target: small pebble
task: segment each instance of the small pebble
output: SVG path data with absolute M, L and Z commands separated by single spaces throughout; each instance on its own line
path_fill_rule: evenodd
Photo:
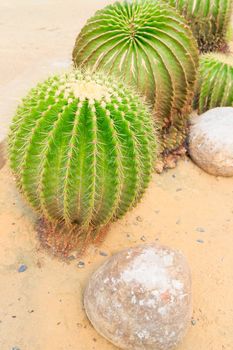
M 27 266 L 23 264 L 19 266 L 18 271 L 20 273 L 25 272 L 27 270 Z
M 176 222 L 177 225 L 179 225 L 181 221 L 179 218 Z
M 191 323 L 194 327 L 196 325 L 196 321 L 197 320 L 193 319 L 192 318 Z
M 105 252 L 103 251 L 100 251 L 99 254 L 100 255 L 105 257 L 109 255 Z
M 142 216 L 137 216 L 136 220 L 139 222 L 142 222 L 143 221 L 141 217 Z
M 196 230 L 198 232 L 205 232 L 205 229 L 202 227 L 197 227 Z
M 204 240 L 200 239 L 198 239 L 197 242 L 200 243 L 204 243 Z
M 70 255 L 68 258 L 69 261 L 71 261 L 75 260 L 75 256 L 74 255 Z
M 79 261 L 77 265 L 79 269 L 80 268 L 84 268 L 85 267 L 85 263 L 83 261 Z
M 177 187 L 176 192 L 179 192 L 183 190 L 182 188 L 178 188 Z
M 20 348 L 16 347 L 14 347 L 10 350 L 20 350 Z
M 143 236 L 139 239 L 141 239 L 141 241 L 145 242 L 146 240 L 146 238 L 147 237 Z

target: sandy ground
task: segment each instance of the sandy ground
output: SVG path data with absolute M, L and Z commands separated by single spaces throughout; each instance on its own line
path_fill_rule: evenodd
M 233 242 L 233 179 L 215 178 L 204 173 L 186 158 L 179 163 L 178 167 L 161 175 L 154 175 L 150 186 L 142 203 L 122 220 L 112 225 L 107 237 L 100 248 L 90 247 L 83 259 L 85 267 L 81 269 L 77 267 L 77 259 L 68 264 L 53 258 L 40 248 L 34 226 L 36 218 L 19 196 L 6 164 L 0 171 L 0 283 L 0 350 L 12 350 L 14 346 L 22 350 L 112 350 L 116 348 L 98 335 L 87 320 L 82 305 L 82 294 L 88 279 L 93 271 L 107 258 L 101 255 L 101 250 L 110 256 L 121 249 L 141 243 L 156 241 L 182 250 L 189 260 L 193 276 L 194 309 L 193 320 L 186 338 L 178 350 L 233 350 L 233 256 L 232 252 Z M 20 96 L 39 79 L 44 79 L 48 73 L 63 69 L 69 65 L 73 43 L 78 30 L 92 12 L 110 1 L 43 0 L 1 0 L 0 7 L 0 107 L 1 118 L 0 141 L 4 137 L 11 117 Z M 19 274 L 18 269 L 21 264 L 28 266 L 25 272 Z

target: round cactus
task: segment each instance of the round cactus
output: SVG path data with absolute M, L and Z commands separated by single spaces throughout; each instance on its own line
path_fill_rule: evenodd
M 188 21 L 197 40 L 200 51 L 204 53 L 212 51 L 227 51 L 227 41 L 226 39 L 228 31 L 230 20 L 233 0 L 207 0 L 209 1 L 201 0 L 164 0 L 171 5 L 177 8 L 184 16 Z
M 99 74 L 91 75 L 75 71 L 63 75 L 52 77 L 32 90 L 19 107 L 13 121 L 9 138 L 9 149 L 10 163 L 19 188 L 33 208 L 37 210 L 46 221 L 54 224 L 61 223 L 64 227 L 73 229 L 85 238 L 90 233 L 96 235 L 103 226 L 122 216 L 139 201 L 148 184 L 153 169 L 155 149 L 155 140 L 154 127 L 150 111 L 144 106 L 139 97 L 121 83 L 103 77 Z
M 231 55 L 217 54 L 206 54 L 201 57 L 200 61 L 199 78 L 198 91 L 196 99 L 197 103 L 197 107 L 200 114 L 210 109 L 217 107 L 222 107 L 233 106 L 233 58 Z
M 187 117 L 192 102 L 198 62 L 198 51 L 194 37 L 185 20 L 177 14 L 176 10 L 161 1 L 147 0 L 136 0 L 132 2 L 117 2 L 100 10 L 88 21 L 77 38 L 73 52 L 73 59 L 75 67 L 92 69 L 93 71 L 104 70 L 106 74 L 112 74 L 120 77 L 128 83 L 135 86 L 138 90 L 154 108 L 161 148 L 161 153 L 167 153 L 179 147 L 186 137 Z

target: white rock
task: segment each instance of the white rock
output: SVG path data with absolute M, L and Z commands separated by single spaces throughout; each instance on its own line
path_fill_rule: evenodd
M 119 348 L 129 350 L 164 350 L 173 349 L 182 339 L 191 320 L 191 277 L 189 268 L 185 258 L 180 252 L 153 244 L 145 245 L 125 250 L 110 258 L 93 274 L 84 293 L 84 305 L 88 318 L 99 333 Z
M 189 140 L 189 149 L 190 155 L 196 164 L 209 173 L 218 176 L 233 176 L 233 107 L 224 107 L 222 108 L 217 108 L 210 110 L 200 116 L 192 118 L 192 123 Z

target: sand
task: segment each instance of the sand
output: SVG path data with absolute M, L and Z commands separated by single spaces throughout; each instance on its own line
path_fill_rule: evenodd
M 83 310 L 82 297 L 88 278 L 107 257 L 99 253 L 104 251 L 109 256 L 127 247 L 142 243 L 155 241 L 182 250 L 189 261 L 193 277 L 194 311 L 193 320 L 187 335 L 177 350 L 233 350 L 233 256 L 232 252 L 233 242 L 233 178 L 216 178 L 205 173 L 195 166 L 187 157 L 176 168 L 159 175 L 155 175 L 141 204 L 123 219 L 111 226 L 106 239 L 100 247 L 91 246 L 82 259 L 85 263 L 85 268 L 78 268 L 78 260 L 72 260 L 69 264 L 52 257 L 40 247 L 35 228 L 36 217 L 18 194 L 7 164 L 0 164 L 0 279 L 1 283 L 0 298 L 0 350 L 9 350 L 16 346 L 21 350 L 112 350 L 117 349 L 96 333 L 87 319 Z M 0 9 L 0 107 L 1 118 L 0 141 L 5 137 L 9 122 L 20 97 L 39 79 L 44 79 L 49 72 L 59 71 L 69 66 L 74 39 L 81 26 L 94 10 L 110 1 L 46 0 L 1 0 Z M 19 273 L 18 268 L 22 263 L 28 267 L 25 272 Z

